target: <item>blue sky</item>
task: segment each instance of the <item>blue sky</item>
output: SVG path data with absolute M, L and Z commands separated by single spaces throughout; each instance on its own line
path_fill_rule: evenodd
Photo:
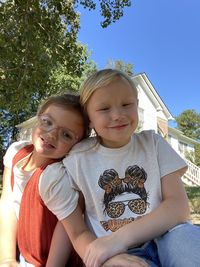
M 108 60 L 122 60 L 126 63 L 132 63 L 135 75 L 144 71 L 173 116 L 177 116 L 186 109 L 193 109 L 200 114 L 200 0 L 133 0 L 131 8 L 125 8 L 124 15 L 119 21 L 104 29 L 99 25 L 102 19 L 98 10 L 90 12 L 84 9 L 79 10 L 81 13 L 81 29 L 79 33 L 79 41 L 87 45 L 91 53 L 90 59 L 94 60 L 99 69 L 106 67 Z

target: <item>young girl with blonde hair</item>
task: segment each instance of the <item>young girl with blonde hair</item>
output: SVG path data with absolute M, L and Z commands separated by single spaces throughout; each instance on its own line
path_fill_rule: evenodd
M 200 260 L 200 229 L 188 222 L 190 218 L 188 199 L 181 178 L 187 169 L 186 163 L 161 136 L 150 130 L 137 133 L 138 119 L 138 95 L 136 87 L 131 78 L 121 71 L 110 69 L 104 69 L 93 74 L 83 83 L 80 94 L 81 102 L 89 121 L 91 128 L 96 132 L 96 137 L 89 138 L 77 144 L 63 161 L 68 176 L 71 180 L 75 190 L 79 190 L 83 193 L 85 200 L 85 215 L 87 223 L 90 229 L 98 238 L 86 246 L 84 257 L 84 261 L 87 267 L 98 267 L 114 255 L 125 252 L 130 255 L 137 256 L 131 266 L 144 266 L 143 260 L 151 266 L 174 267 L 198 267 Z M 75 223 L 72 227 L 76 232 L 78 227 Z M 118 266 L 117 263 L 112 265 L 111 261 L 109 266 Z

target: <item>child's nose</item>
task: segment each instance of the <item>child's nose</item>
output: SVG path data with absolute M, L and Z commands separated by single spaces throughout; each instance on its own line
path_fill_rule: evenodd
M 54 128 L 50 130 L 49 130 L 47 134 L 49 136 L 47 137 L 51 139 L 54 140 L 52 139 L 57 139 L 59 135 L 59 129 L 58 128 Z
M 117 120 L 123 116 L 123 112 L 121 108 L 116 108 L 112 110 L 112 118 L 115 120 Z

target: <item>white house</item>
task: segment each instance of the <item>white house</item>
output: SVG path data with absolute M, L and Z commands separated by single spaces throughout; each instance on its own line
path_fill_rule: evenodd
M 168 141 L 171 145 L 183 158 L 188 157 L 186 158 L 194 159 L 194 155 L 195 145 L 199 143 L 197 141 L 186 136 L 180 131 L 174 128 L 169 127 L 168 130 Z M 186 174 L 183 178 L 183 180 L 186 184 L 191 185 L 200 185 L 200 168 L 198 167 L 189 160 L 185 159 L 187 162 L 188 166 L 188 170 Z
M 138 90 L 139 106 L 139 117 L 140 121 L 139 126 L 139 130 L 144 130 L 153 129 L 157 133 L 162 135 L 170 144 L 187 162 L 189 167 L 187 172 L 183 178 L 183 182 L 189 185 L 200 186 L 200 168 L 199 168 L 191 162 L 185 158 L 186 154 L 194 155 L 194 145 L 199 142 L 194 140 L 183 135 L 183 133 L 176 129 L 168 127 L 168 122 L 174 119 L 172 115 L 158 94 L 145 73 L 141 73 L 134 76 L 133 77 L 134 82 Z
M 168 127 L 168 141 L 171 145 L 180 155 L 184 157 L 188 155 L 189 156 L 192 158 L 194 158 L 194 148 L 197 143 L 198 145 L 198 142 L 197 141 L 186 136 L 179 130 L 177 129 Z

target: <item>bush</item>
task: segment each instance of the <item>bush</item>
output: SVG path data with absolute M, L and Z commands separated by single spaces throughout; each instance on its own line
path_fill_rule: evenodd
M 200 214 L 200 187 L 191 187 L 187 186 L 185 187 L 189 200 L 190 204 L 191 212 L 192 213 Z

